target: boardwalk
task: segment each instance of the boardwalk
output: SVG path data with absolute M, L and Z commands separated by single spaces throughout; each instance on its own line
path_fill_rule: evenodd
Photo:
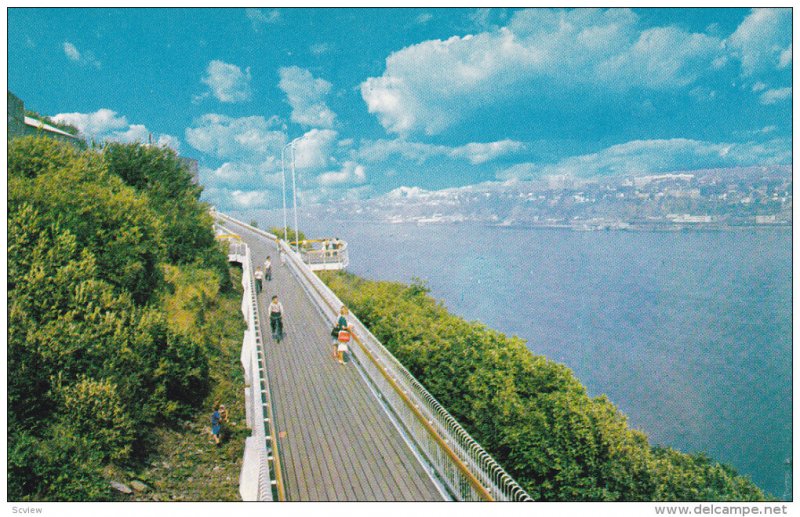
M 269 254 L 273 261 L 273 280 L 267 283 L 259 300 L 263 335 L 265 339 L 268 376 L 275 408 L 275 419 L 279 435 L 285 492 L 288 501 L 436 501 L 444 498 L 413 454 L 353 364 L 340 365 L 333 359 L 329 324 L 325 322 L 287 267 L 281 267 L 275 244 L 237 225 L 225 224 L 250 246 L 254 267 L 261 265 Z M 277 294 L 284 307 L 285 340 L 278 344 L 271 341 L 267 308 L 270 298 Z

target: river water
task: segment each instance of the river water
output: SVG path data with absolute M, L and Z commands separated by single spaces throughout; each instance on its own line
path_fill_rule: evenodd
M 349 242 L 351 272 L 370 279 L 407 281 L 416 276 L 428 282 L 433 297 L 443 300 L 450 312 L 527 340 L 530 351 L 568 365 L 593 395 L 605 394 L 627 415 L 630 425 L 647 433 L 652 443 L 672 446 L 686 452 L 701 452 L 733 466 L 779 499 L 784 493 L 785 460 L 792 456 L 792 352 L 791 231 L 783 230 L 660 232 L 579 232 L 557 229 L 500 228 L 477 225 L 435 225 L 352 223 L 316 220 L 300 223 L 307 236 L 337 236 Z M 262 227 L 278 222 L 263 214 L 239 214 L 246 220 L 257 219 Z

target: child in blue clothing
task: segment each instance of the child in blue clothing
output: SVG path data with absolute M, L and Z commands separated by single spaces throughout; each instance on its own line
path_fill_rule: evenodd
M 213 412 L 211 418 L 211 432 L 217 446 L 220 445 L 221 423 L 222 418 L 219 409 L 220 409 L 219 405 L 215 404 Z

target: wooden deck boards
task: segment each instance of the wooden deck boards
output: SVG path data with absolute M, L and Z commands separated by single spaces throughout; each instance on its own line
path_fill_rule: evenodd
M 435 501 L 443 498 L 352 363 L 340 365 L 333 358 L 329 327 L 287 267 L 281 267 L 275 244 L 239 226 L 228 225 L 250 245 L 254 268 L 262 264 L 268 254 L 273 258 L 273 278 L 271 282 L 264 281 L 264 289 L 259 299 L 269 381 L 274 404 L 285 490 L 289 501 Z M 267 306 L 275 293 L 284 306 L 285 339 L 278 345 L 271 338 Z

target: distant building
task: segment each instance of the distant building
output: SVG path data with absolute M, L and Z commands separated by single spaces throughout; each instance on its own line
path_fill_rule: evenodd
M 192 175 L 192 182 L 195 184 L 199 184 L 199 174 L 198 161 L 195 159 L 179 156 L 178 158 Z
M 25 136 L 43 136 L 75 145 L 79 145 L 83 144 L 83 139 L 41 121 L 25 115 L 24 102 L 9 91 L 7 93 L 7 139 Z

